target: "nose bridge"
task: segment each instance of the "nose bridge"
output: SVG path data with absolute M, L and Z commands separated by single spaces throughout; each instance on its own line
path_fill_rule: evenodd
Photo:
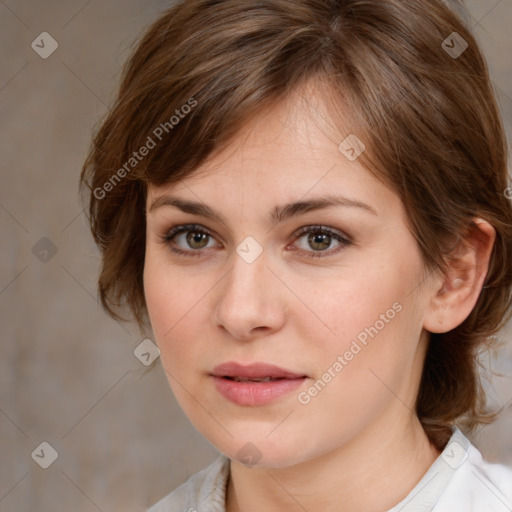
M 236 254 L 233 255 L 233 262 L 232 269 L 228 278 L 228 286 L 233 290 L 237 296 L 259 292 L 255 287 L 266 279 L 265 273 L 268 273 L 267 264 L 267 258 L 262 246 L 257 240 L 248 235 L 236 248 Z
M 278 308 L 270 296 L 273 288 L 268 285 L 268 279 L 274 278 L 267 267 L 268 262 L 267 255 L 259 243 L 254 240 L 245 239 L 237 247 L 233 256 L 231 268 L 221 289 L 215 307 L 215 318 L 217 325 L 222 327 L 228 331 L 235 337 L 241 339 L 248 339 L 253 329 L 265 327 L 275 329 L 282 319 Z

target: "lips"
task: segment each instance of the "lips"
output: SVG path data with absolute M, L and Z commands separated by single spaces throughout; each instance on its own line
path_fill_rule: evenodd
M 277 366 L 265 363 L 253 363 L 246 366 L 233 362 L 227 362 L 215 367 L 210 375 L 217 391 L 226 399 L 240 406 L 261 406 L 269 404 L 280 398 L 284 398 L 301 386 L 308 377 L 303 374 L 296 373 Z
M 293 372 L 271 364 L 263 363 L 255 363 L 245 366 L 235 362 L 227 362 L 216 366 L 210 374 L 217 377 L 222 377 L 239 382 L 268 382 L 285 379 L 298 379 L 306 377 L 306 375 Z
M 224 376 L 224 378 L 235 381 L 236 382 L 269 382 L 277 380 L 281 380 L 281 378 L 268 377 L 260 378 L 249 378 L 234 376 L 236 377 Z

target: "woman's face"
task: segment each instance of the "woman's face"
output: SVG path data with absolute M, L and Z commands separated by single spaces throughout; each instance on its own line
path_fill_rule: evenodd
M 326 131 L 322 118 L 329 117 L 314 94 L 308 101 L 316 106 L 309 110 L 297 95 L 262 115 L 227 148 L 200 166 L 200 174 L 172 185 L 149 189 L 147 204 L 147 234 L 144 279 L 145 296 L 154 333 L 171 388 L 188 418 L 214 446 L 231 458 L 268 467 L 287 467 L 343 448 L 362 433 L 381 437 L 412 420 L 427 338 L 422 323 L 434 287 L 423 266 L 417 244 L 406 226 L 404 210 L 400 198 L 363 168 L 347 146 Z M 229 361 L 245 366 L 255 363 L 272 364 L 291 373 L 287 375 L 260 367 L 248 374 L 237 368 L 215 368 Z M 268 382 L 237 382 L 223 375 L 237 376 L 288 377 Z M 314 205 L 327 198 L 336 198 L 337 204 L 321 208 Z M 187 230 L 172 236 L 171 228 L 191 224 Z M 184 207 L 185 202 L 199 203 L 201 208 Z

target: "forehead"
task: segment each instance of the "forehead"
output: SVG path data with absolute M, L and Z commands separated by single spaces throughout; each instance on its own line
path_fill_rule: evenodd
M 151 186 L 148 195 L 148 210 L 162 194 L 172 194 L 191 201 L 208 203 L 210 197 L 218 208 L 242 202 L 256 209 L 275 207 L 271 216 L 275 221 L 279 216 L 275 205 L 289 202 L 336 195 L 342 195 L 349 202 L 369 203 L 361 197 L 372 198 L 375 205 L 372 209 L 379 210 L 389 199 L 389 190 L 385 191 L 382 186 L 357 159 L 347 158 L 346 145 L 342 144 L 339 126 L 334 127 L 323 95 L 315 88 L 305 88 L 260 111 L 252 117 L 227 145 L 211 154 L 205 161 L 188 176 L 178 182 L 158 187 Z M 344 128 L 346 134 L 350 129 L 350 118 L 348 114 Z

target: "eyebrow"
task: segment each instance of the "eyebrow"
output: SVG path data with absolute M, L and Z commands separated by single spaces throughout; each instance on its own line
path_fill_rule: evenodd
M 368 204 L 339 195 L 327 195 L 303 201 L 297 201 L 274 207 L 270 213 L 268 219 L 269 224 L 273 226 L 287 219 L 309 212 L 336 206 L 350 207 L 359 208 L 374 215 L 378 215 L 377 211 Z M 164 206 L 172 206 L 177 208 L 186 213 L 200 216 L 217 221 L 226 226 L 228 225 L 226 218 L 205 204 L 167 195 L 163 195 L 154 199 L 149 209 L 149 213 Z

